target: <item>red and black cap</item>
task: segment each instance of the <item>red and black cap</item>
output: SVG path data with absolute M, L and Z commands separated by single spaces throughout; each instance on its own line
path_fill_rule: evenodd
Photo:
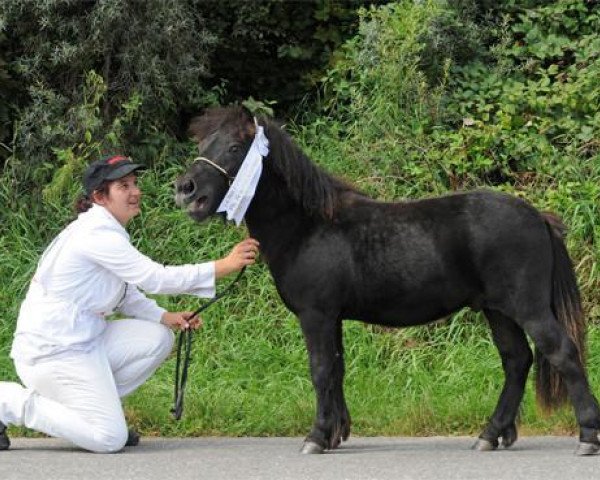
M 83 178 L 83 185 L 86 196 L 90 196 L 104 181 L 110 181 L 118 179 L 128 175 L 135 171 L 146 168 L 142 165 L 134 163 L 130 158 L 122 155 L 109 155 L 90 164 L 84 173 Z

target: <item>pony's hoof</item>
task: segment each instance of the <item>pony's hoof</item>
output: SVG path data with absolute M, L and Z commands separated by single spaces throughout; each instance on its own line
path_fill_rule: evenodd
M 496 450 L 498 445 L 494 443 L 484 439 L 480 438 L 478 438 L 472 448 L 473 450 L 482 451 L 492 451 Z
M 515 424 L 514 424 L 502 430 L 501 435 L 502 437 L 501 444 L 503 448 L 510 448 L 514 444 L 518 437 L 517 429 Z
M 516 439 L 512 438 L 503 438 L 501 443 L 502 447 L 507 449 L 511 447 L 514 443 Z
M 600 450 L 600 445 L 594 443 L 580 442 L 577 451 L 575 452 L 577 456 L 586 456 L 593 455 L 597 454 Z
M 305 441 L 301 449 L 301 453 L 304 454 L 321 454 L 324 452 L 324 448 L 315 442 L 311 441 Z

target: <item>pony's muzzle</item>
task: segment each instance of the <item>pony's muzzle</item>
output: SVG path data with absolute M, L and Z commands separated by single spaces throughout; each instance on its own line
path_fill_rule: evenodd
M 197 188 L 196 184 L 192 178 L 188 177 L 183 177 L 185 178 L 178 179 L 175 184 L 175 188 L 176 192 L 175 197 L 176 204 L 179 206 L 184 206 L 192 202 L 196 196 Z

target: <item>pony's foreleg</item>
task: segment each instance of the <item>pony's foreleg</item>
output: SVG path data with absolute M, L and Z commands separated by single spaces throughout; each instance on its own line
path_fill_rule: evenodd
M 338 342 L 338 347 L 337 351 L 340 352 L 340 360 L 336 364 L 338 370 L 337 374 L 340 379 L 338 397 L 342 408 L 341 431 L 341 438 L 344 442 L 350 437 L 351 419 L 347 406 L 343 390 L 343 381 L 345 373 L 343 339 L 342 326 L 341 322 L 338 322 L 339 327 Z M 338 446 L 340 442 L 338 437 Z
M 499 351 L 505 376 L 505 382 L 493 415 L 474 446 L 475 449 L 483 451 L 497 449 L 499 437 L 504 447 L 509 447 L 516 441 L 517 437 L 516 419 L 519 406 L 522 400 L 528 374 L 533 361 L 533 356 L 524 332 L 513 320 L 495 311 L 486 310 L 485 314 L 491 328 L 493 340 Z
M 316 394 L 317 407 L 316 416 L 311 432 L 306 438 L 301 453 L 321 453 L 326 449 L 336 448 L 342 440 L 347 438 L 350 432 L 350 419 L 343 394 L 343 383 L 344 369 L 342 343 L 341 320 L 330 317 L 320 312 L 312 310 L 299 315 L 309 357 L 311 375 Z

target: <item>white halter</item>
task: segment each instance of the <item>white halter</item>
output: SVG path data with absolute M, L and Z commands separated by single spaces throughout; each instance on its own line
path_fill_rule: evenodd
M 254 118 L 256 129 L 255 137 L 243 161 L 239 170 L 217 210 L 217 212 L 226 212 L 227 220 L 233 220 L 238 227 L 242 221 L 256 190 L 262 171 L 262 159 L 269 154 L 269 142 L 264 133 L 263 127 L 258 124 L 256 118 Z

